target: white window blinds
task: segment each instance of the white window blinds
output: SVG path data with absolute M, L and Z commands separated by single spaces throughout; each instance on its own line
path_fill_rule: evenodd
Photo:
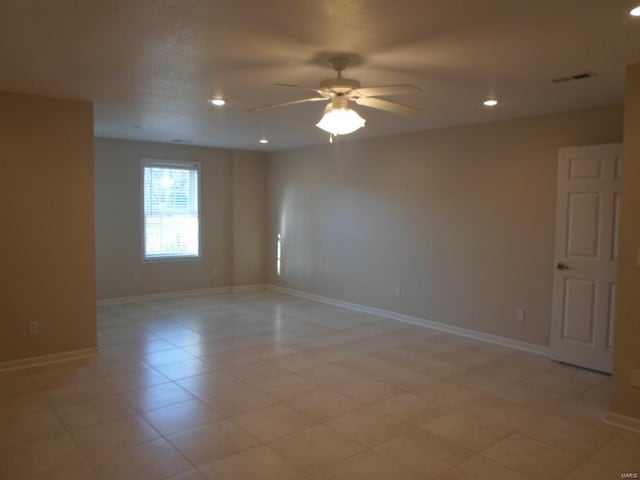
M 194 164 L 183 164 L 144 160 L 143 165 L 144 217 L 144 255 L 146 259 L 180 257 L 199 257 L 199 166 Z

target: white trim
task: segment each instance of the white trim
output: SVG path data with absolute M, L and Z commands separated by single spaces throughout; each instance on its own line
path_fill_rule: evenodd
M 267 285 L 263 284 L 251 284 L 249 285 L 243 285 L 235 286 L 231 287 L 231 292 L 234 293 L 257 291 L 265 290 Z
M 605 418 L 604 423 L 620 428 L 639 434 L 640 434 L 640 419 L 619 414 L 611 412 L 609 412 Z
M 0 372 L 20 369 L 48 364 L 57 363 L 73 360 L 91 357 L 98 355 L 99 351 L 98 347 L 88 348 L 38 356 L 25 358 L 11 361 L 0 362 Z
M 103 306 L 125 304 L 154 300 L 196 296 L 201 296 L 228 293 L 231 291 L 231 287 L 220 287 L 182 291 L 166 292 L 142 295 L 100 299 L 96 302 L 98 306 Z
M 433 321 L 373 307 L 358 304 L 297 290 L 287 288 L 268 283 L 266 288 L 269 290 L 332 305 L 372 314 L 414 325 L 422 326 L 445 332 L 486 342 L 504 346 L 527 352 L 545 356 L 549 356 L 549 348 L 539 345 L 529 343 L 505 337 L 493 335 L 477 331 Z

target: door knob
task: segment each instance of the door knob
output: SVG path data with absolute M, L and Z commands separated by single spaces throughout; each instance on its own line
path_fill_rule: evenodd
M 556 268 L 559 270 L 568 270 L 570 267 L 565 264 L 561 262 L 559 262 L 558 264 L 557 262 Z

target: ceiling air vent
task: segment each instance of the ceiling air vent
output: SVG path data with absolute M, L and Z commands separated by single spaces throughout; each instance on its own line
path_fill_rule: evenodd
M 596 73 L 592 72 L 584 72 L 576 74 L 569 76 L 552 79 L 552 83 L 562 83 L 580 80 L 591 78 L 596 76 Z

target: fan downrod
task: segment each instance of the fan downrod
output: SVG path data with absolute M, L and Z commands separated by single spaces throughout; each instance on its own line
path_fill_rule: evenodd
M 346 57 L 341 56 L 337 57 L 334 57 L 328 60 L 333 69 L 337 72 L 338 76 L 338 78 L 341 78 L 341 72 L 346 69 L 346 68 L 349 63 L 349 59 Z

